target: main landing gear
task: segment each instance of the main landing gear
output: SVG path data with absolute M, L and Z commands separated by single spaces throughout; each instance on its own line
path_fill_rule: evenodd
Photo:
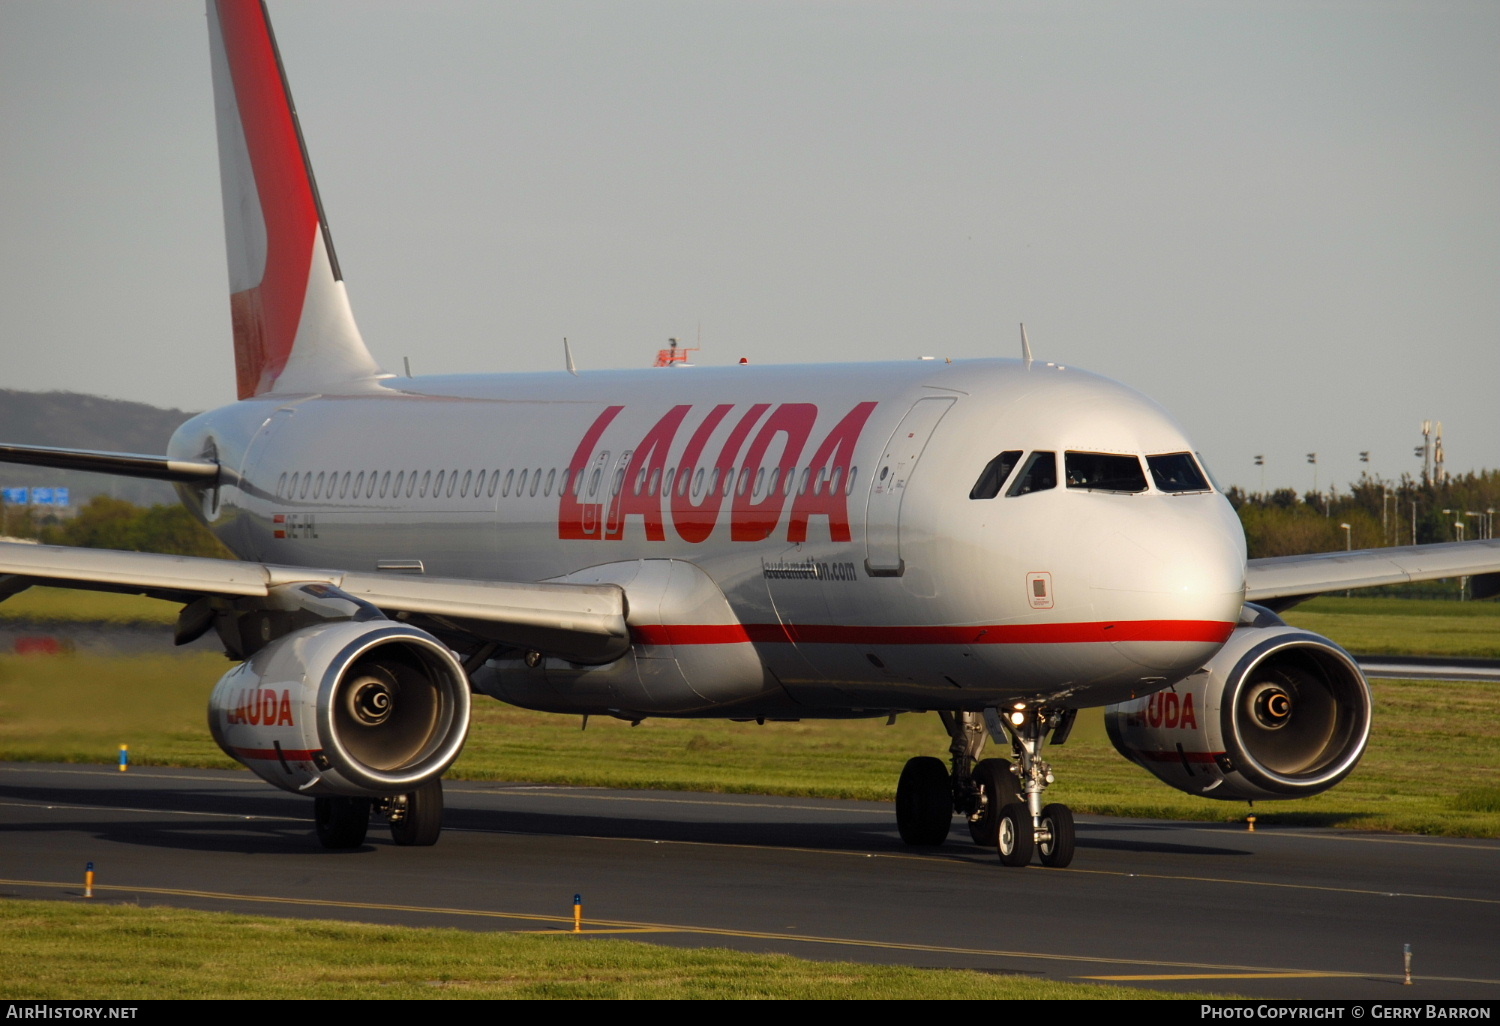
M 934 847 L 946 841 L 954 812 L 966 817 L 971 838 L 978 845 L 995 847 L 1004 866 L 1026 866 L 1036 854 L 1045 866 L 1061 869 L 1071 863 L 1076 845 L 1072 812 L 1063 804 L 1043 804 L 1042 797 L 1054 774 L 1041 755 L 1048 740 L 1059 745 L 1067 739 L 1076 712 L 1018 703 L 1004 710 L 988 709 L 982 712 L 938 712 L 951 739 L 949 768 L 936 758 L 924 756 L 910 759 L 901 773 L 896 799 L 898 829 L 905 844 Z M 1010 743 L 1015 760 L 981 757 L 987 738 Z
M 317 836 L 324 849 L 355 849 L 364 844 L 372 813 L 387 818 L 394 843 L 399 846 L 429 846 L 435 844 L 441 832 L 444 802 L 441 781 L 435 778 L 413 792 L 388 798 L 322 797 L 315 798 L 314 819 Z

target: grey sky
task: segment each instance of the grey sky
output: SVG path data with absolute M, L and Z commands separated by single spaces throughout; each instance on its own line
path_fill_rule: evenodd
M 1353 480 L 1362 448 L 1384 477 L 1411 470 L 1420 419 L 1444 421 L 1450 470 L 1500 467 L 1500 4 L 1440 2 L 879 3 L 871 2 L 388 3 L 272 0 L 271 9 L 357 317 L 377 359 L 393 368 L 409 355 L 416 373 L 556 369 L 567 334 L 584 369 L 647 365 L 667 336 L 704 340 L 700 363 L 839 361 L 1018 354 L 1016 322 L 1026 320 L 1037 356 L 1111 375 L 1152 395 L 1181 418 L 1222 480 L 1259 489 L 1253 454 L 1267 455 L 1267 485 L 1312 486 L 1306 451 L 1320 452 L 1320 484 Z M 68 389 L 195 409 L 232 400 L 233 376 L 204 15 L 198 3 L 0 2 L 0 386 Z

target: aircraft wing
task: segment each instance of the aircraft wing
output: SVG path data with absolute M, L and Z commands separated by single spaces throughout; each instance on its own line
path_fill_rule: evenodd
M 519 647 L 535 647 L 592 661 L 611 651 L 617 655 L 628 643 L 625 596 L 620 586 L 480 581 L 394 574 L 313 569 L 252 562 L 73 547 L 0 543 L 0 600 L 35 584 L 140 594 L 187 604 L 204 597 L 266 599 L 280 585 L 308 583 L 329 585 L 388 614 L 414 616 L 447 629 Z
M 154 455 L 83 450 L 0 443 L 0 462 L 50 467 L 58 469 L 86 471 L 132 477 L 210 484 L 218 480 L 221 473 L 220 464 L 208 459 L 186 460 Z
M 1476 577 L 1474 595 L 1481 598 L 1500 593 L 1500 538 L 1474 541 L 1385 548 L 1254 559 L 1248 561 L 1246 573 L 1247 600 L 1281 610 L 1320 593 L 1465 576 Z

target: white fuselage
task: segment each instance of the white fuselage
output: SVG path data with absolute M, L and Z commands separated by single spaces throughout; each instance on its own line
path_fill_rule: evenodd
M 633 580 L 643 560 L 688 563 L 717 587 L 733 616 L 689 623 L 626 583 L 637 657 L 663 644 L 697 652 L 699 678 L 711 677 L 715 645 L 755 652 L 765 680 L 721 693 L 693 684 L 691 701 L 653 697 L 649 688 L 622 698 L 578 698 L 556 682 L 495 692 L 525 704 L 561 710 L 625 707 L 638 714 L 849 714 L 895 708 L 978 708 L 1016 699 L 1092 707 L 1155 691 L 1195 670 L 1216 652 L 1236 621 L 1244 596 L 1245 543 L 1235 513 L 1217 490 L 1118 492 L 1068 486 L 970 499 L 982 470 L 1003 451 L 1134 455 L 1192 452 L 1193 447 L 1162 408 L 1130 389 L 1085 372 L 1046 364 L 994 360 L 867 365 L 653 369 L 641 371 L 382 380 L 377 390 L 344 396 L 264 395 L 194 418 L 173 437 L 172 456 L 213 454 L 238 474 L 214 494 L 185 493 L 220 537 L 242 558 L 272 563 L 493 580 Z

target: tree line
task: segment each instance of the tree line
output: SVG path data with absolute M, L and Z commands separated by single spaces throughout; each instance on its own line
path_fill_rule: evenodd
M 1489 470 L 1448 477 L 1443 483 L 1423 483 L 1405 475 L 1396 483 L 1366 474 L 1346 490 L 1310 491 L 1299 495 L 1290 487 L 1264 493 L 1248 493 L 1236 487 L 1225 493 L 1241 518 L 1251 558 L 1301 554 L 1350 548 L 1359 549 L 1486 538 L 1500 508 L 1500 471 Z
M 181 505 L 156 505 L 144 507 L 106 495 L 96 495 L 70 518 L 60 518 L 54 512 L 42 513 L 40 509 L 12 506 L 6 507 L 0 533 L 15 538 L 33 539 L 47 544 L 225 558 L 234 558 L 231 552 Z

